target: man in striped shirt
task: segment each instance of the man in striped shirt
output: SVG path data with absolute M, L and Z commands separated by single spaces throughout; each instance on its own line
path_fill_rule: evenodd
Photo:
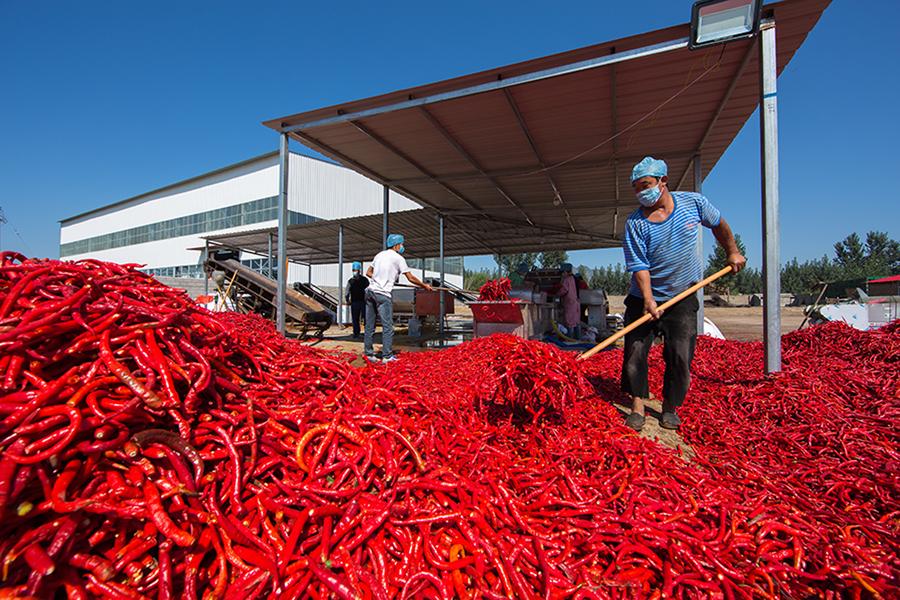
M 726 250 L 728 262 L 736 273 L 747 263 L 739 251 L 730 227 L 717 209 L 702 194 L 690 192 L 669 192 L 667 185 L 667 166 L 664 161 L 646 157 L 633 168 L 632 185 L 641 205 L 627 219 L 623 244 L 627 271 L 633 273 L 629 293 L 625 300 L 627 325 L 648 312 L 653 319 L 626 335 L 621 382 L 623 391 L 632 397 L 632 413 L 625 419 L 628 426 L 639 431 L 645 423 L 644 400 L 648 398 L 648 354 L 655 338 L 662 335 L 664 341 L 663 356 L 665 365 L 661 427 L 676 430 L 681 423 L 676 411 L 683 402 L 690 384 L 690 367 L 696 343 L 698 300 L 694 294 L 663 312 L 657 307 L 702 279 L 702 259 L 697 250 L 697 239 L 702 233 L 700 225 L 711 228 L 717 241 Z

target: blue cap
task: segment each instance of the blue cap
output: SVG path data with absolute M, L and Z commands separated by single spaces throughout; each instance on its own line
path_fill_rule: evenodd
M 354 261 L 352 264 L 352 270 L 359 271 L 361 271 L 362 267 L 362 263 L 358 261 Z
M 391 249 L 394 245 L 403 244 L 405 240 L 403 235 L 394 233 L 387 236 L 386 246 Z
M 563 272 L 570 272 L 570 274 L 573 270 L 573 265 L 570 263 L 561 263 L 560 266 L 560 270 Z
M 633 182 L 643 177 L 650 176 L 660 178 L 667 175 L 667 164 L 662 160 L 652 158 L 654 157 L 647 156 L 633 167 L 631 181 Z

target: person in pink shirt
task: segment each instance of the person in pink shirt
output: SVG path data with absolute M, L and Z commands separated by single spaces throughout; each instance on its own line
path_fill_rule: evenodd
M 578 291 L 575 280 L 572 273 L 573 269 L 572 264 L 568 263 L 564 263 L 559 266 L 562 273 L 561 287 L 556 294 L 560 299 L 563 310 L 562 324 L 569 330 L 569 336 L 580 340 L 580 305 Z

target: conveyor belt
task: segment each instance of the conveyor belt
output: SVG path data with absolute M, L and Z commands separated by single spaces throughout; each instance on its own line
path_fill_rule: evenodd
M 277 291 L 277 282 L 243 265 L 234 259 L 222 260 L 210 258 L 208 263 L 211 268 L 225 272 L 226 287 L 231 286 L 230 294 L 235 300 L 235 305 L 243 309 L 269 316 L 275 313 L 275 299 Z M 320 337 L 334 321 L 334 313 L 318 302 L 288 287 L 286 295 L 286 320 L 298 328 L 303 336 L 314 334 Z
M 338 302 L 336 298 L 321 288 L 311 283 L 295 282 L 293 286 L 295 290 L 313 299 L 328 310 L 336 314 Z

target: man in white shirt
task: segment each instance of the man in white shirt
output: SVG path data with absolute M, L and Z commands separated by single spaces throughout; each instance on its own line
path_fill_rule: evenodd
M 375 358 L 373 343 L 376 313 L 382 324 L 382 360 L 386 362 L 397 359 L 393 356 L 392 348 L 393 328 L 392 290 L 400 274 L 404 274 L 412 285 L 431 291 L 432 287 L 414 276 L 402 255 L 404 251 L 404 237 L 400 234 L 390 234 L 387 239 L 387 249 L 377 254 L 368 269 L 366 275 L 371 281 L 365 293 L 366 316 L 365 323 L 364 350 L 366 357 Z

